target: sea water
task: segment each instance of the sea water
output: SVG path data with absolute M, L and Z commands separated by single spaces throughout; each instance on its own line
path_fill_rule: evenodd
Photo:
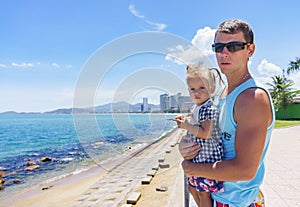
M 76 115 L 62 114 L 0 114 L 0 170 L 8 175 L 4 177 L 5 181 L 5 189 L 0 192 L 0 197 L 10 195 L 41 182 L 60 177 L 72 172 L 79 172 L 112 157 L 120 156 L 130 150 L 150 143 L 160 138 L 176 127 L 175 123 L 166 119 L 172 118 L 176 115 L 150 113 L 148 114 L 80 114 Z M 28 171 L 24 169 L 33 163 L 39 165 L 39 169 Z M 48 157 L 52 160 L 44 163 L 39 160 L 44 157 Z

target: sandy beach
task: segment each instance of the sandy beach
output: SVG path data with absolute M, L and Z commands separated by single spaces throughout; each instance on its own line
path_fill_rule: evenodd
M 182 201 L 179 205 L 178 200 L 183 200 L 183 173 L 180 164 L 182 159 L 178 151 L 178 141 L 184 133 L 182 129 L 177 129 L 166 137 L 155 142 L 141 150 L 133 152 L 122 159 L 112 161 L 78 174 L 72 175 L 57 181 L 45 184 L 41 184 L 23 192 L 19 192 L 10 198 L 1 199 L 0 206 L 10 206 L 19 207 L 62 206 L 66 207 L 77 206 L 121 206 L 127 203 L 128 198 L 132 192 L 140 192 L 141 196 L 135 206 L 176 206 L 170 202 L 172 195 L 176 200 L 177 206 L 183 206 Z M 156 167 L 154 176 L 149 184 L 142 184 L 142 179 L 150 177 L 146 175 Z M 156 188 L 162 185 L 166 185 L 168 189 L 164 192 L 156 191 Z

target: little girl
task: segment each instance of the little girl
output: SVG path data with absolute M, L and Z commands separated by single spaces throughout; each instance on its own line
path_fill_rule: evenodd
M 217 92 L 217 83 L 223 82 L 219 72 L 217 69 L 211 69 L 205 68 L 200 65 L 188 65 L 187 68 L 186 80 L 190 96 L 195 104 L 192 110 L 192 113 L 186 117 L 182 116 L 178 116 L 174 119 L 179 127 L 187 130 L 187 134 L 191 139 L 191 141 L 199 143 L 201 147 L 197 156 L 193 158 L 192 162 L 197 163 L 211 163 L 222 160 L 223 154 L 223 150 L 221 136 L 221 131 L 218 126 L 219 112 L 217 108 L 213 103 L 213 99 Z M 210 192 L 224 192 L 223 182 L 201 177 L 195 177 L 193 176 L 188 178 L 189 190 L 193 196 L 195 201 L 199 207 L 208 207 L 212 206 L 212 201 L 210 196 Z

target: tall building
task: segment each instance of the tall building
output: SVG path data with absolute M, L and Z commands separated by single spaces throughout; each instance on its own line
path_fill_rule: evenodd
M 175 96 L 169 96 L 170 104 L 170 109 L 179 109 L 180 107 L 179 106 L 178 99 L 177 95 L 173 95 Z
M 148 112 L 149 110 L 148 102 L 148 98 L 143 98 L 142 112 Z
M 169 95 L 167 94 L 163 94 L 161 95 L 160 96 L 160 107 L 161 111 L 169 110 Z
M 191 105 L 193 105 L 193 103 L 190 97 L 191 96 L 182 96 L 182 94 L 180 93 L 175 94 L 177 95 L 172 95 L 164 94 L 160 95 L 160 105 L 161 111 L 164 111 L 172 109 L 177 110 L 177 109 L 184 110 L 189 110 Z
M 178 96 L 178 100 L 179 108 L 182 110 L 187 110 L 189 109 L 185 106 L 188 106 L 192 104 L 193 106 L 193 103 L 190 97 L 191 96 Z

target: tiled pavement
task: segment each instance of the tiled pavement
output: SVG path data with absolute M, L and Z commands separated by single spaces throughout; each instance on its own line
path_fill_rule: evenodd
M 262 190 L 265 196 L 266 204 L 267 207 L 274 207 L 278 206 L 287 207 L 300 207 L 300 126 L 294 126 L 296 127 L 291 127 L 279 129 L 274 129 L 271 139 L 270 147 L 266 159 L 266 175 L 262 186 Z
M 97 182 L 92 186 L 82 195 L 77 200 L 74 207 L 108 207 L 121 206 L 121 202 L 127 197 L 129 193 L 139 186 L 141 181 L 147 174 L 151 169 L 154 166 L 158 164 L 158 159 L 164 156 L 165 151 L 172 143 L 176 143 L 178 140 L 178 135 L 174 135 L 169 139 L 165 139 L 162 143 L 158 145 L 149 153 L 146 151 L 142 151 L 126 161 L 122 163 L 113 170 L 105 175 L 102 179 Z M 181 133 L 182 131 L 178 130 L 174 133 Z

